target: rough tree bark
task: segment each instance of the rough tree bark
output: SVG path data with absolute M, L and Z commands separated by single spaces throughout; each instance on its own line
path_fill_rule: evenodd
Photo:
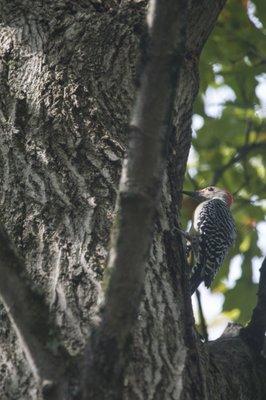
M 73 362 L 83 354 L 90 330 L 103 296 L 102 279 L 108 251 L 108 244 L 122 160 L 127 144 L 127 124 L 139 75 L 140 44 L 145 36 L 144 24 L 147 1 L 135 0 L 79 0 L 32 1 L 0 0 L 0 166 L 0 219 L 25 262 L 28 275 L 34 283 L 34 290 L 44 294 L 50 315 L 55 320 L 61 336 L 52 343 L 54 353 L 61 346 Z M 250 335 L 238 335 L 230 332 L 224 337 L 207 345 L 200 342 L 194 332 L 190 299 L 188 295 L 184 256 L 181 240 L 173 228 L 177 225 L 180 202 L 178 191 L 182 186 L 187 157 L 191 141 L 190 127 L 193 103 L 198 89 L 198 62 L 201 50 L 209 35 L 224 4 L 223 0 L 191 0 L 189 11 L 185 60 L 182 67 L 174 114 L 174 123 L 170 140 L 167 170 L 164 178 L 162 198 L 156 218 L 156 225 L 149 262 L 147 263 L 143 297 L 124 385 L 124 399 L 264 399 L 266 392 L 263 376 L 266 371 L 265 363 L 259 354 L 261 347 L 250 345 Z M 0 346 L 1 350 L 0 399 L 37 399 L 38 389 L 5 308 L 0 306 Z M 80 398 L 78 372 L 69 371 L 72 379 L 66 399 Z

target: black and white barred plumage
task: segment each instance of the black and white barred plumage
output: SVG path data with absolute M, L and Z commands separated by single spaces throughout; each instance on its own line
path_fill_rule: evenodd
M 203 281 L 208 288 L 211 284 L 213 279 L 234 241 L 236 235 L 235 224 L 229 208 L 233 202 L 233 196 L 225 189 L 221 189 L 214 186 L 211 186 L 206 188 L 192 192 L 183 191 L 183 193 L 192 197 L 200 203 L 194 212 L 192 228 L 189 233 L 180 232 L 184 235 L 190 244 L 187 249 L 191 248 L 194 258 L 193 263 L 194 265 L 191 274 L 190 283 L 191 295 Z
M 194 214 L 193 227 L 194 234 L 192 235 L 193 239 L 193 243 L 192 247 L 194 251 L 195 263 L 192 272 L 190 282 L 191 290 L 192 294 L 203 280 L 207 287 L 209 287 L 223 261 L 234 241 L 236 233 L 235 228 L 235 224 L 228 205 L 222 200 L 218 198 L 213 198 L 202 203 L 197 207 Z

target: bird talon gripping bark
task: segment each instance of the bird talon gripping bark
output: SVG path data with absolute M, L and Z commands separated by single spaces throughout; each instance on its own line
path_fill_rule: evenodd
M 183 231 L 183 230 L 176 227 L 174 229 L 173 227 L 173 232 L 177 232 L 178 233 L 190 242 L 192 241 L 192 239 L 191 235 L 187 232 Z

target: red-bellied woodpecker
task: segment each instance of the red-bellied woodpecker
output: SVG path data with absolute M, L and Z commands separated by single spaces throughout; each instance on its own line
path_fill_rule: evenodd
M 205 285 L 209 287 L 213 280 L 216 273 L 223 262 L 225 257 L 233 243 L 236 235 L 235 224 L 230 211 L 230 207 L 233 201 L 233 196 L 226 190 L 211 186 L 204 189 L 192 192 L 183 191 L 183 193 L 196 199 L 200 203 L 194 211 L 192 227 L 189 233 L 184 236 L 190 241 L 194 257 L 194 264 L 191 275 L 190 281 L 191 295 L 196 290 L 200 283 L 204 281 Z

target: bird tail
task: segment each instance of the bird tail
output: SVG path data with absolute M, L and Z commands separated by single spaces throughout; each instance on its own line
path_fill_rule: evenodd
M 190 291 L 191 295 L 195 292 L 198 287 L 203 280 L 203 278 L 201 274 L 202 269 L 200 265 L 201 264 L 197 264 L 194 268 L 191 275 L 190 280 Z

